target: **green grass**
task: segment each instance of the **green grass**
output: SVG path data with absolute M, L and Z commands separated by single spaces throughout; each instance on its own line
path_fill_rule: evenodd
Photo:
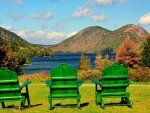
M 131 82 L 131 84 L 140 85 L 150 85 L 150 82 Z
M 1 108 L 0 113 L 51 113 L 49 112 L 54 113 L 150 113 L 150 108 L 149 110 L 150 104 L 150 87 L 149 85 L 141 86 L 131 86 L 126 90 L 130 92 L 131 96 L 130 98 L 134 104 L 133 103 L 133 108 L 130 108 L 126 106 L 114 106 L 106 107 L 105 109 L 101 109 L 101 107 L 95 105 L 95 98 L 94 100 L 95 94 L 95 87 L 93 86 L 82 86 L 80 87 L 81 101 L 81 105 L 83 105 L 84 106 L 80 108 L 82 109 L 74 108 L 55 108 L 54 110 L 50 111 L 48 107 L 48 101 L 47 97 L 49 93 L 49 88 L 43 85 L 30 85 L 29 88 L 30 98 L 32 107 L 28 109 L 28 108 L 25 109 L 21 111 L 17 109 L 2 109 Z M 76 102 L 76 100 L 54 100 L 53 103 L 54 104 L 60 103 L 67 104 L 75 104 Z M 120 99 L 106 99 L 103 101 L 109 103 L 114 102 L 120 102 Z M 20 104 L 17 102 L 11 102 L 7 103 L 6 102 L 6 106 L 15 104 L 15 106 L 18 106 Z

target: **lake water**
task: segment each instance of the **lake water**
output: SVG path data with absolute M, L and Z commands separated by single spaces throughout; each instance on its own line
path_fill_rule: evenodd
M 70 65 L 71 66 L 76 69 L 78 68 L 78 63 L 79 65 L 80 58 L 82 54 L 83 53 L 57 53 L 52 57 L 31 57 L 30 60 L 31 65 L 27 66 L 24 66 L 23 71 L 24 74 L 31 74 L 40 72 L 49 73 L 50 73 L 50 70 L 56 66 L 60 65 L 62 63 L 66 63 Z M 95 58 L 97 54 L 93 53 L 85 53 L 84 55 L 90 56 L 89 57 L 91 61 L 91 68 L 94 68 L 95 67 L 94 60 L 95 62 Z M 109 59 L 115 59 L 115 54 L 109 54 Z M 102 56 L 104 57 L 104 53 Z

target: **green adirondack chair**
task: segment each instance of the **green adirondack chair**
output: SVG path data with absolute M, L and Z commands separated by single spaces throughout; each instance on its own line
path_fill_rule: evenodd
M 129 81 L 128 79 L 127 81 L 128 74 L 128 70 L 127 68 L 123 66 L 118 63 L 114 63 L 114 64 L 107 67 L 103 70 L 102 77 L 102 81 L 101 83 L 98 79 L 94 78 L 92 80 L 94 84 L 95 82 L 96 86 L 95 85 L 96 89 L 95 95 L 96 99 L 96 104 L 97 106 L 100 102 L 101 107 L 104 109 L 106 105 L 126 105 L 130 107 L 132 107 L 132 102 L 129 100 L 130 94 L 129 92 L 126 92 L 126 88 L 128 87 L 130 82 Z M 104 99 L 105 98 L 121 98 L 121 102 L 120 103 L 108 104 L 106 104 L 105 106 L 103 98 Z M 101 90 L 98 90 L 98 86 L 102 87 L 101 88 Z
M 0 68 L 0 103 L 2 104 L 2 108 L 8 108 L 6 107 L 5 106 L 5 102 L 14 101 L 20 101 L 19 109 L 22 109 L 25 103 L 26 98 L 27 99 L 28 105 L 29 108 L 30 106 L 30 101 L 29 97 L 28 86 L 31 82 L 32 81 L 27 81 L 20 86 L 19 83 L 18 79 L 18 75 L 14 72 L 10 70 L 4 68 Z M 26 91 L 25 93 L 21 93 L 21 90 L 25 87 L 26 87 Z
M 77 99 L 77 107 L 80 108 L 80 97 L 81 97 L 79 93 L 79 86 L 84 82 L 81 80 L 77 80 L 77 71 L 71 67 L 66 64 L 62 64 L 56 67 L 51 70 L 51 80 L 47 80 L 45 81 L 46 85 L 50 88 L 50 93 L 48 97 L 49 105 L 50 110 L 51 110 L 55 107 L 58 107 L 58 106 L 52 106 L 52 100 L 68 99 L 69 98 Z M 59 107 L 63 107 L 64 106 L 60 106 Z

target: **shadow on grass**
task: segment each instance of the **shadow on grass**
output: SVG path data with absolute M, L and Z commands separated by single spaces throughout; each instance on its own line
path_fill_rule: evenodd
M 4 109 L 19 109 L 19 106 L 11 105 L 7 106 L 5 106 Z M 28 105 L 23 106 L 23 109 L 27 109 L 38 106 L 43 105 L 41 104 L 35 104 L 37 105 L 33 105 L 27 106 Z
M 65 108 L 69 107 L 73 108 L 77 107 L 77 104 L 67 104 L 63 105 L 59 103 L 58 103 L 54 105 L 54 107 L 58 107 Z M 88 102 L 80 104 L 80 106 L 81 108 L 89 105 L 89 103 Z
M 119 103 L 105 103 L 105 106 L 109 107 L 114 106 L 126 106 L 131 108 L 130 105 L 125 102 L 121 102 Z M 97 104 L 101 106 L 101 103 L 99 103 Z M 133 103 L 132 102 L 132 104 L 133 104 Z

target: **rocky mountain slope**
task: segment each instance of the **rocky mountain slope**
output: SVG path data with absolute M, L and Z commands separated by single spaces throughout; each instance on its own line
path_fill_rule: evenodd
M 110 49 L 110 48 L 114 50 L 115 51 L 123 40 L 126 38 L 129 38 L 135 42 L 137 43 L 135 44 L 140 44 L 149 34 L 148 32 L 139 26 L 133 24 L 129 24 L 122 27 L 113 31 L 108 30 L 104 28 L 97 26 L 93 26 L 82 30 L 73 36 L 63 41 L 58 44 L 51 47 L 52 51 L 59 52 L 102 52 L 103 50 Z

